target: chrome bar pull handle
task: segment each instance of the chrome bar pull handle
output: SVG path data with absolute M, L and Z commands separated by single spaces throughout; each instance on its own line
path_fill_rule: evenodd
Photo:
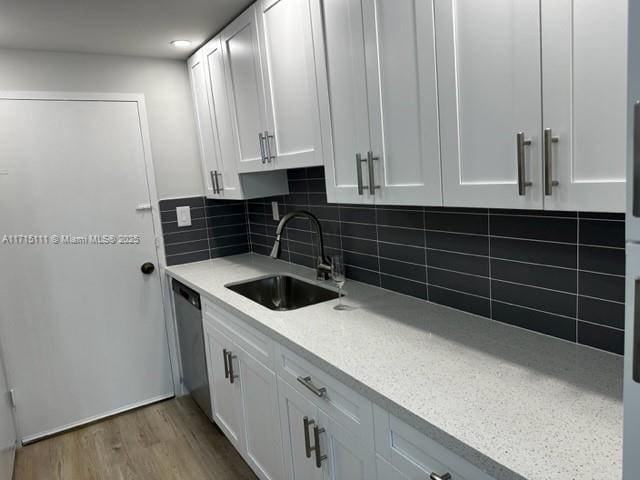
M 632 213 L 634 217 L 640 217 L 640 101 L 637 101 L 634 107 L 633 124 L 633 170 L 632 177 L 633 184 Z
M 310 376 L 303 377 L 298 375 L 297 380 L 308 389 L 317 396 L 323 398 L 326 394 L 326 387 L 318 387 L 314 385 Z
M 228 357 L 228 351 L 225 349 L 223 349 L 224 370 L 225 372 L 225 379 L 228 379 L 229 377 Z
M 321 453 L 320 434 L 325 432 L 325 428 L 319 428 L 318 426 L 314 426 L 314 442 L 315 444 L 313 448 L 315 451 L 315 460 L 317 469 L 322 467 L 322 462 L 328 458 L 327 455 L 324 455 Z
M 366 159 L 362 159 L 362 155 L 360 153 L 356 153 L 356 160 L 357 182 L 357 187 L 358 195 L 363 195 L 364 189 L 368 189 L 368 187 L 364 186 L 363 182 L 362 167 L 362 163 L 367 161 Z
M 269 135 L 269 131 L 265 131 L 264 134 L 265 141 L 266 145 L 266 158 L 268 163 L 271 163 L 271 161 L 276 159 L 276 156 L 271 154 L 271 144 L 270 139 L 275 139 L 274 135 Z
M 235 354 L 234 356 L 231 351 L 227 351 L 228 361 L 228 366 L 229 380 L 231 384 L 235 384 L 235 379 L 239 376 L 234 374 L 233 364 L 233 360 L 238 358 Z
M 379 160 L 379 157 L 374 157 L 372 151 L 367 152 L 367 159 L 369 174 L 369 190 L 372 195 L 375 195 L 375 190 L 380 188 L 380 186 L 375 184 L 375 170 L 373 162 Z
M 525 139 L 525 134 L 522 132 L 518 132 L 516 136 L 517 158 L 517 170 L 518 196 L 526 196 L 526 187 L 531 186 L 531 182 L 526 181 L 525 149 L 525 146 L 529 146 L 532 143 L 530 139 Z
M 265 140 L 264 135 L 261 131 L 258 135 L 260 147 L 261 159 L 262 164 L 266 164 L 266 157 L 264 141 Z
M 218 182 L 218 174 L 217 170 L 213 172 L 212 171 L 212 176 L 214 191 L 215 194 L 219 194 L 220 192 L 220 190 Z
M 557 136 L 553 136 L 552 129 L 546 128 L 544 131 L 544 159 L 545 181 L 544 192 L 545 196 L 551 196 L 553 187 L 559 185 L 558 181 L 552 179 L 553 177 L 553 144 L 559 142 L 559 138 Z
M 218 194 L 222 194 L 224 190 L 223 181 L 222 183 L 223 176 L 222 172 L 216 171 L 216 181 L 218 192 Z
M 309 420 L 308 416 L 304 416 L 303 419 L 304 436 L 305 446 L 305 453 L 307 458 L 311 458 L 311 453 L 316 447 L 311 447 L 310 440 L 310 436 L 309 427 L 315 424 L 315 420 Z
M 210 171 L 211 180 L 211 184 L 214 195 L 215 194 L 217 193 L 216 188 L 216 177 L 214 171 Z
M 632 349 L 633 349 L 632 356 L 632 375 L 633 379 L 636 383 L 640 383 L 640 278 L 636 278 L 634 287 L 635 289 L 634 298 L 634 335 Z
M 432 472 L 430 476 L 430 480 L 450 480 L 452 479 L 452 475 L 449 473 L 447 473 L 440 475 L 434 472 Z

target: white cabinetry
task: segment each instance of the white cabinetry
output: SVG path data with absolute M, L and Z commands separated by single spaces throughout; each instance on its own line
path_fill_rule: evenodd
M 280 430 L 276 373 L 268 365 L 273 363 L 272 343 L 263 336 L 249 327 L 244 325 L 225 311 L 208 301 L 204 301 L 204 323 L 214 418 L 216 422 L 257 475 L 264 480 L 278 480 L 282 478 L 283 468 L 282 440 Z
M 323 118 L 323 133 L 327 147 L 325 155 L 328 197 L 330 201 L 349 203 L 370 203 L 424 205 L 442 205 L 440 172 L 439 137 L 433 6 L 430 0 L 337 0 L 329 2 L 321 2 L 323 29 L 316 31 L 316 56 L 326 60 L 330 108 L 330 116 Z
M 542 23 L 543 125 L 549 138 L 557 137 L 557 142 L 550 142 L 544 178 L 549 181 L 544 198 L 545 210 L 625 211 L 627 74 L 627 0 L 612 0 L 605 2 L 591 0 L 576 2 L 569 0 L 542 0 Z
M 220 37 L 216 37 L 207 43 L 188 60 L 188 67 L 191 83 L 199 142 L 206 197 L 216 199 L 231 199 L 238 200 L 284 194 L 288 193 L 288 186 L 285 172 L 269 172 L 259 175 L 240 175 L 238 168 L 238 147 L 234 131 L 227 89 L 226 69 Z
M 569 0 L 538 0 L 478 2 L 473 0 L 435 0 L 444 204 L 448 206 L 511 208 L 530 208 L 556 210 L 623 211 L 625 190 L 626 80 L 626 0 L 573 2 Z
M 266 0 L 258 2 L 245 11 L 223 30 L 222 37 L 225 58 L 228 65 L 227 74 L 228 92 L 232 114 L 232 122 L 238 150 L 238 169 L 241 173 L 319 165 L 323 163 L 321 138 L 319 126 L 320 104 L 325 97 L 317 87 L 316 65 L 313 50 L 310 6 L 308 0 Z

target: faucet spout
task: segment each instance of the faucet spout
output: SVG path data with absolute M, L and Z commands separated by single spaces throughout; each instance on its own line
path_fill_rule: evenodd
M 320 280 L 325 280 L 329 278 L 331 271 L 331 264 L 325 254 L 322 227 L 317 217 L 310 212 L 303 210 L 298 210 L 289 213 L 282 218 L 276 229 L 276 238 L 270 256 L 275 259 L 279 258 L 280 252 L 281 235 L 287 223 L 292 219 L 298 217 L 307 218 L 311 220 L 315 227 L 316 233 L 318 237 L 318 242 L 319 250 L 317 258 L 317 278 Z

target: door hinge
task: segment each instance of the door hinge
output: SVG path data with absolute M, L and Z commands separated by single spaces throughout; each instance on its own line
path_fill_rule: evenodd
M 160 237 L 155 237 L 155 245 L 156 247 L 160 247 Z
M 9 392 L 10 401 L 13 408 L 16 408 L 16 402 L 15 393 L 15 389 L 10 389 Z

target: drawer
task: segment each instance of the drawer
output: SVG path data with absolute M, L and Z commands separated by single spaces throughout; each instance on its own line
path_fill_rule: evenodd
M 451 474 L 451 480 L 495 480 L 488 475 L 478 469 L 470 463 L 454 454 L 423 434 L 377 406 L 374 406 L 375 443 L 377 454 L 388 462 L 409 480 L 427 479 L 434 473 L 441 476 L 447 473 Z
M 241 348 L 251 355 L 266 366 L 273 370 L 275 369 L 275 349 L 273 340 L 255 329 L 222 307 L 207 299 L 203 299 L 202 302 L 203 321 L 208 322 L 227 335 Z
M 329 375 L 284 347 L 277 345 L 276 350 L 277 354 L 276 368 L 278 375 L 305 397 L 334 419 L 345 428 L 364 439 L 371 439 L 373 435 L 373 418 L 372 405 L 370 401 L 339 382 Z
M 376 458 L 377 480 L 409 480 L 407 476 L 406 476 L 383 458 L 378 454 L 376 454 Z

